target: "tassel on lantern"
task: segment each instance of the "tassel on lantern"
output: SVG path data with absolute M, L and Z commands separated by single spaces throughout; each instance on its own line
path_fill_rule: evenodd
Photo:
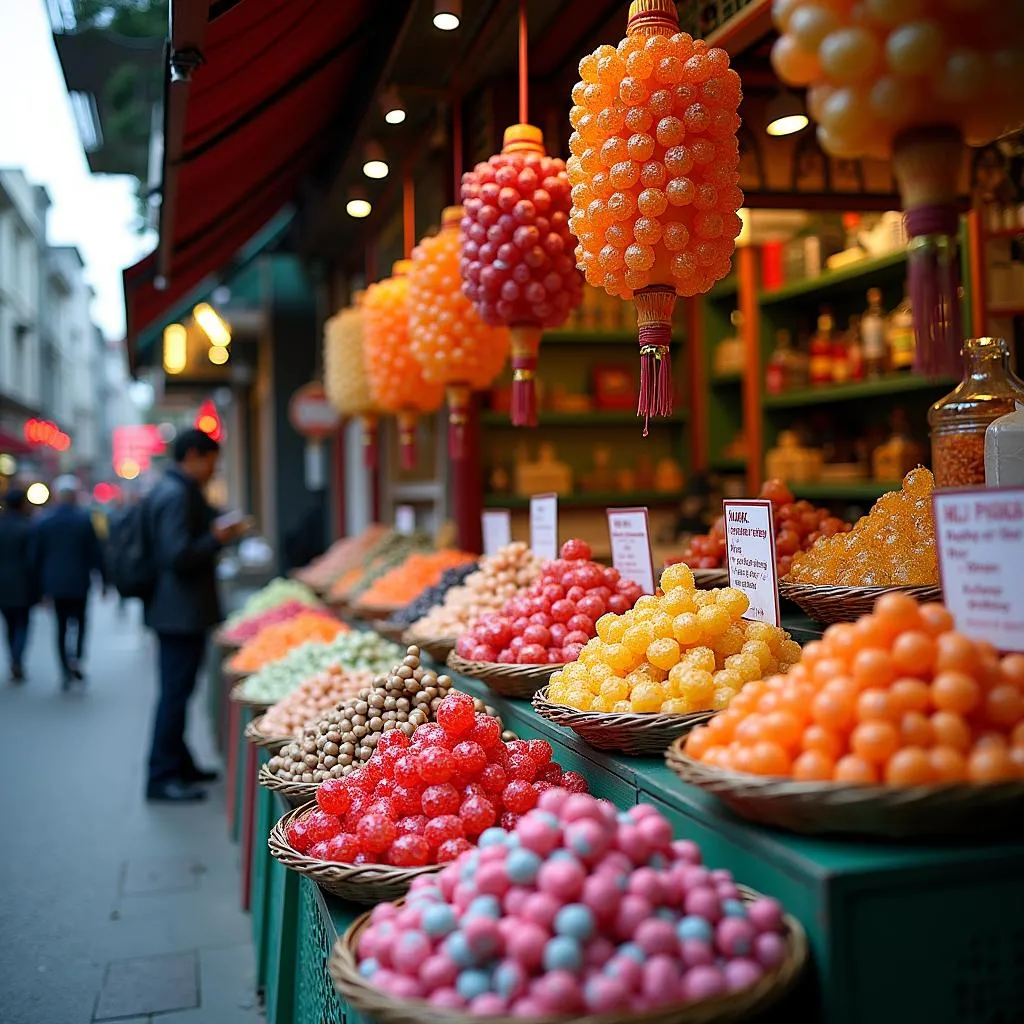
M 415 468 L 416 460 L 416 425 L 418 414 L 415 410 L 402 410 L 397 415 L 397 419 L 399 435 L 399 446 L 400 460 L 402 469 L 408 471 Z
M 372 469 L 377 468 L 379 447 L 378 443 L 379 423 L 377 415 L 365 414 L 360 416 L 360 421 L 362 428 L 363 460 L 365 468 Z
M 513 373 L 511 404 L 511 421 L 514 426 L 537 427 L 537 405 L 535 379 L 542 331 L 539 327 L 514 326 L 510 329 L 511 345 L 511 362 Z
M 452 460 L 460 462 L 467 457 L 467 433 L 469 421 L 471 397 L 470 386 L 463 384 L 451 384 L 446 389 L 449 428 L 448 433 L 449 456 Z
M 673 402 L 670 352 L 672 315 L 676 300 L 674 289 L 664 286 L 648 286 L 633 295 L 638 317 L 638 338 L 641 356 L 641 380 L 637 414 L 645 419 L 643 435 L 648 435 L 648 421 L 651 416 L 667 417 L 672 414 Z

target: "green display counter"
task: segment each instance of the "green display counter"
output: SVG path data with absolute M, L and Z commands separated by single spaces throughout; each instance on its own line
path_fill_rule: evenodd
M 596 752 L 573 733 L 539 718 L 527 702 L 501 699 L 476 681 L 458 677 L 458 685 L 496 707 L 508 726 L 522 737 L 549 739 L 559 763 L 586 776 L 593 793 L 625 808 L 640 802 L 652 803 L 674 824 L 677 834 L 698 841 L 710 866 L 729 868 L 741 882 L 780 899 L 807 929 L 813 962 L 795 996 L 764 1019 L 835 1024 L 908 1024 L 912 1023 L 999 1024 L 1024 1020 L 1024 842 L 989 845 L 917 844 L 823 841 L 749 824 L 726 810 L 716 799 L 680 781 L 659 759 L 633 758 Z M 258 787 L 254 817 L 257 829 L 251 870 L 253 926 L 259 978 L 270 1024 L 350 1024 L 361 1020 L 334 995 L 324 963 L 332 943 L 362 909 L 322 894 L 312 883 L 284 870 L 268 856 L 265 839 L 274 820 L 288 809 L 282 801 Z

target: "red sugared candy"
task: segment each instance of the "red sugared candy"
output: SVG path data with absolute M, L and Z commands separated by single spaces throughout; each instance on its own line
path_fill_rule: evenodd
M 335 815 L 343 815 L 350 809 L 352 801 L 351 793 L 342 779 L 331 778 L 326 780 L 317 788 L 316 801 L 319 808 L 327 813 Z
M 473 698 L 466 694 L 459 692 L 452 692 L 441 703 L 435 716 L 437 723 L 451 736 L 460 736 L 468 731 L 474 726 L 476 713 Z
M 428 863 L 430 858 L 430 847 L 427 840 L 421 836 L 410 834 L 401 836 L 395 839 L 388 850 L 387 861 L 391 865 L 399 867 L 415 867 L 422 866 Z

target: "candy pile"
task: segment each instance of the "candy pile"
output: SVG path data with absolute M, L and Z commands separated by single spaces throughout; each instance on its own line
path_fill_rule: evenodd
M 479 571 L 468 576 L 462 586 L 451 588 L 441 606 L 429 612 L 412 627 L 422 637 L 444 637 L 461 635 L 478 619 L 487 613 L 499 611 L 511 597 L 531 584 L 540 576 L 541 562 L 523 542 L 515 542 L 497 551 L 495 555 L 481 559 Z
M 757 497 L 770 500 L 773 505 L 773 519 L 776 535 L 776 563 L 779 576 L 785 575 L 789 570 L 796 552 L 809 549 L 822 536 L 828 537 L 851 530 L 850 525 L 831 515 L 828 509 L 814 507 L 809 501 L 797 501 L 785 483 L 777 479 L 769 479 L 763 485 Z M 708 534 L 694 536 L 680 557 L 673 561 L 682 561 L 694 569 L 716 569 L 726 566 L 725 519 L 719 516 Z
M 302 613 L 265 627 L 262 631 L 244 645 L 228 662 L 229 670 L 236 673 L 248 673 L 256 671 L 265 665 L 284 657 L 289 651 L 306 642 L 329 642 L 342 633 L 348 631 L 349 627 L 330 614 L 316 610 L 307 610 Z
M 290 599 L 262 613 L 257 613 L 238 622 L 233 626 L 222 631 L 224 638 L 232 644 L 244 644 L 253 638 L 268 626 L 285 621 L 310 610 L 312 606 L 303 602 Z
M 332 666 L 382 672 L 402 657 L 402 648 L 369 630 L 355 630 L 340 635 L 330 643 L 308 642 L 295 648 L 282 658 L 266 665 L 245 679 L 241 686 L 242 695 L 247 699 L 273 705 L 311 676 Z
M 544 564 L 542 577 L 521 595 L 511 598 L 498 613 L 483 616 L 457 641 L 456 650 L 459 655 L 470 660 L 514 664 L 557 664 L 573 661 L 595 633 L 595 621 L 609 611 L 624 612 L 633 606 L 642 593 L 639 585 L 620 577 L 619 571 L 590 562 L 590 546 L 575 538 L 562 546 L 560 559 Z
M 671 825 L 653 807 L 640 805 L 620 814 L 609 802 L 555 788 L 541 795 L 538 808 L 523 816 L 511 834 L 492 828 L 481 834 L 478 850 L 469 851 L 439 873 L 415 879 L 404 908 L 384 903 L 375 908 L 357 949 L 359 971 L 378 989 L 400 999 L 425 999 L 432 1005 L 485 1017 L 505 1014 L 522 1019 L 617 1013 L 622 1020 L 660 1008 L 699 1002 L 751 987 L 783 963 L 789 953 L 780 904 L 769 898 L 745 902 L 729 871 L 702 867 L 700 849 L 690 840 L 673 841 Z
M 427 588 L 436 585 L 446 570 L 473 562 L 473 555 L 454 549 L 445 549 L 426 553 L 413 553 L 399 565 L 380 576 L 362 592 L 359 603 L 371 607 L 399 608 Z
M 364 558 L 358 565 L 346 571 L 335 580 L 328 593 L 332 600 L 357 600 L 374 581 L 405 561 L 414 553 L 425 553 L 433 550 L 432 540 L 423 533 L 405 534 L 390 531 Z
M 337 665 L 333 665 L 309 677 L 265 712 L 262 722 L 262 732 L 269 736 L 300 736 L 309 724 L 316 721 L 342 701 L 372 687 L 375 677 L 371 671 L 344 669 Z
M 870 586 L 890 586 L 939 585 L 939 576 L 932 499 L 934 480 L 930 471 L 918 467 L 905 476 L 901 490 L 887 493 L 878 499 L 868 515 L 858 521 L 851 532 L 839 536 L 821 537 L 809 551 L 795 556 L 787 577 L 790 582 L 827 585 Z
M 940 604 L 920 605 L 904 593 L 888 593 L 877 601 L 874 612 L 855 623 L 829 626 L 822 641 L 806 645 L 801 661 L 785 675 L 749 684 L 726 709 L 687 737 L 686 754 L 717 767 L 769 776 L 788 776 L 801 781 L 827 781 L 904 786 L 969 781 L 982 784 L 1024 778 L 1024 654 L 1010 654 L 1001 659 L 991 646 L 956 633 L 949 612 Z
M 575 772 L 564 773 L 551 759 L 552 749 L 545 740 L 503 742 L 500 720 L 477 709 L 477 703 L 467 694 L 453 691 L 436 704 L 436 720 L 412 730 L 399 726 L 379 735 L 374 755 L 359 769 L 321 783 L 316 797 L 319 810 L 292 822 L 287 837 L 292 847 L 321 859 L 360 863 L 382 862 L 406 868 L 451 860 L 470 847 L 480 835 L 500 820 L 504 828 L 513 828 L 521 815 L 535 806 L 541 793 L 555 784 L 585 793 L 586 781 Z
M 347 571 L 360 564 L 370 551 L 390 532 L 387 527 L 380 524 L 371 524 L 357 536 L 337 541 L 323 554 L 295 573 L 295 577 L 318 591 L 327 591 L 337 578 Z
M 582 710 L 619 713 L 667 713 L 686 714 L 726 706 L 743 686 L 772 672 L 784 671 L 799 658 L 800 648 L 784 630 L 769 624 L 741 619 L 750 604 L 744 592 L 734 588 L 706 591 L 695 590 L 691 569 L 682 563 L 665 568 L 661 579 L 664 596 L 644 596 L 624 615 L 607 614 L 597 621 L 597 638 L 588 642 L 576 662 L 551 675 L 549 696 L 552 701 Z
M 276 578 L 249 598 L 240 609 L 227 619 L 223 628 L 229 630 L 255 616 L 259 615 L 287 602 L 297 601 L 303 604 L 315 607 L 320 605 L 320 601 L 310 588 L 298 581 L 281 578 Z
M 442 605 L 449 591 L 465 582 L 469 575 L 478 571 L 480 563 L 473 561 L 445 571 L 438 583 L 424 590 L 405 606 L 396 610 L 389 618 L 389 624 L 399 627 L 408 627 L 424 617 L 433 609 Z

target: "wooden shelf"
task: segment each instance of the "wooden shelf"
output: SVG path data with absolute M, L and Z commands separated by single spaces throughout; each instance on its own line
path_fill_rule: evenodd
M 710 378 L 711 385 L 715 387 L 726 387 L 740 385 L 745 377 L 741 371 L 733 373 L 716 375 L 712 374 Z
M 758 300 L 761 305 L 783 302 L 835 288 L 864 284 L 865 280 L 878 274 L 904 267 L 907 260 L 906 251 L 900 250 L 880 257 L 860 260 L 835 270 L 828 270 L 817 276 L 793 282 L 775 289 L 758 291 Z
M 990 316 L 997 317 L 1013 317 L 1024 316 L 1024 306 L 989 306 L 986 311 Z
M 559 412 L 541 412 L 538 417 L 540 426 L 616 426 L 639 425 L 642 429 L 642 419 L 631 409 L 620 411 Z M 481 424 L 484 426 L 512 428 L 509 412 L 486 411 L 481 413 Z M 664 426 L 686 422 L 687 414 L 683 411 L 676 411 L 670 417 L 650 418 L 650 427 Z M 529 429 L 516 427 L 512 429 Z
M 856 480 L 858 481 L 819 481 L 788 484 L 796 499 L 819 500 L 860 500 L 873 502 L 886 492 L 900 489 L 903 482 L 897 481 Z
M 828 404 L 839 401 L 847 401 L 922 391 L 947 389 L 957 382 L 951 378 L 931 378 L 901 373 L 840 385 L 826 385 L 797 389 L 776 395 L 763 395 L 763 406 L 767 409 L 779 409 Z
M 542 337 L 543 343 L 568 344 L 627 344 L 637 345 L 637 337 L 636 328 L 611 332 L 589 329 L 556 330 L 545 332 Z
M 622 493 L 575 493 L 559 497 L 559 509 L 572 509 L 647 506 L 671 506 L 679 504 L 682 499 L 681 494 L 650 491 L 639 491 Z M 484 508 L 529 509 L 529 497 L 508 494 L 484 493 Z

